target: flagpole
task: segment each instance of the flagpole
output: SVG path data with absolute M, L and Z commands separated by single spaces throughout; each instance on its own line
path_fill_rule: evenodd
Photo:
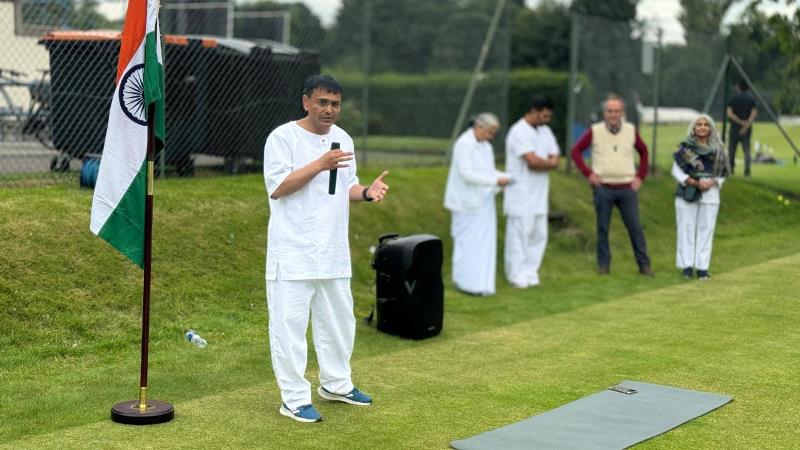
M 155 104 L 150 104 L 148 108 L 147 123 L 147 188 L 145 202 L 144 242 L 143 267 L 144 272 L 143 281 L 141 353 L 139 399 L 121 402 L 116 404 L 112 407 L 112 420 L 116 422 L 141 425 L 167 422 L 174 418 L 174 407 L 169 403 L 147 398 L 148 384 L 149 323 L 150 315 L 150 297 L 152 254 L 153 185 L 154 171 L 155 142 L 153 120 L 155 113 Z
M 143 283 L 141 352 L 139 409 L 143 410 L 147 408 L 148 364 L 149 342 L 150 296 L 152 255 L 152 230 L 153 208 L 154 144 L 153 119 L 155 112 L 155 104 L 150 104 L 148 109 L 147 128 L 147 187 L 145 203 L 145 208 L 143 270 L 144 268 Z

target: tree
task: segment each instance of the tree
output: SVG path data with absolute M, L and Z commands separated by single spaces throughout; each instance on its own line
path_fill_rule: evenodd
M 575 18 L 578 32 L 579 58 L 578 70 L 586 75 L 593 85 L 594 91 L 600 97 L 588 100 L 597 105 L 606 93 L 613 92 L 622 96 L 630 107 L 626 110 L 628 119 L 634 123 L 638 121 L 637 111 L 634 106 L 641 94 L 651 83 L 640 72 L 641 42 L 641 35 L 638 31 L 640 24 L 635 20 L 637 0 L 612 0 L 600 2 L 593 0 L 575 0 L 571 6 L 571 12 L 578 14 Z
M 496 0 L 343 0 L 336 23 L 328 35 L 323 52 L 323 59 L 326 64 L 337 66 L 341 69 L 361 69 L 363 62 L 363 28 L 369 17 L 370 41 L 370 71 L 375 72 L 394 71 L 410 73 L 420 73 L 442 70 L 465 70 L 474 66 L 496 6 Z M 496 66 L 508 59 L 508 53 L 504 48 L 509 39 L 507 22 L 501 22 L 487 62 L 488 67 Z M 512 0 L 506 4 L 510 11 L 518 7 L 519 0 Z
M 767 16 L 756 8 L 758 2 L 754 0 L 748 8 L 740 22 L 730 27 L 731 53 L 743 67 L 747 74 L 767 98 L 779 114 L 800 114 L 800 12 L 796 12 L 792 17 L 786 17 L 778 14 Z
M 726 52 L 725 43 L 720 30 L 723 16 L 734 0 L 681 0 L 682 10 L 678 17 L 684 29 L 685 45 L 668 45 L 661 51 L 661 103 L 665 106 L 680 106 L 701 110 Z M 720 110 L 711 110 L 718 113 Z
M 688 42 L 694 33 L 713 34 L 719 34 L 723 17 L 730 7 L 737 0 L 680 0 L 682 10 L 678 18 L 683 27 L 686 38 Z
M 281 4 L 272 1 L 266 0 L 258 2 L 240 5 L 236 5 L 236 12 L 279 11 L 289 11 L 291 15 L 290 24 L 290 44 L 299 48 L 319 50 L 325 38 L 325 30 L 322 26 L 320 20 L 306 5 L 301 3 Z M 237 35 L 237 31 L 244 25 L 237 21 L 234 25 L 234 35 Z
M 421 72 L 426 70 L 430 64 L 431 50 L 439 29 L 447 20 L 448 7 L 454 7 L 455 0 L 432 1 L 424 0 L 408 0 L 401 2 L 390 0 L 343 0 L 337 16 L 336 23 L 330 32 L 326 42 L 324 56 L 328 63 L 360 70 L 362 62 L 363 28 L 367 19 L 367 1 L 369 1 L 369 22 L 371 46 L 371 70 L 377 72 L 391 70 L 406 72 Z
M 513 20 L 512 51 L 511 65 L 515 68 L 524 67 L 537 67 L 558 70 L 565 70 L 569 68 L 570 40 L 570 16 L 569 7 L 563 3 L 555 0 L 544 0 L 534 10 L 526 8 L 518 10 Z
M 78 3 L 74 0 L 45 0 L 37 2 L 21 2 L 21 12 L 23 23 L 27 25 L 84 30 L 90 29 L 115 28 L 115 22 L 109 20 L 97 11 L 99 2 L 95 0 L 86 0 Z
M 615 21 L 631 21 L 635 19 L 638 0 L 608 0 L 604 1 L 588 0 L 574 0 L 570 8 L 572 12 L 587 16 L 593 16 Z

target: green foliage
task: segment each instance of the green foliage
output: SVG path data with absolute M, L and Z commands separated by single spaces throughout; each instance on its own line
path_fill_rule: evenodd
M 509 115 L 511 122 L 515 121 L 527 112 L 531 98 L 535 95 L 548 95 L 553 101 L 555 105 L 554 113 L 550 125 L 555 135 L 559 138 L 562 149 L 566 146 L 563 137 L 566 137 L 567 97 L 567 88 L 569 80 L 569 73 L 552 71 L 541 69 L 519 69 L 511 72 L 509 91 Z
M 370 134 L 408 135 L 439 137 L 449 137 L 472 74 L 465 72 L 420 75 L 386 73 L 371 76 L 369 80 L 370 92 Z M 566 73 L 537 69 L 513 70 L 508 80 L 503 73 L 489 73 L 478 82 L 470 113 L 475 114 L 482 111 L 491 111 L 501 116 L 505 112 L 497 110 L 499 92 L 503 92 L 505 83 L 509 82 L 509 102 L 508 119 L 511 123 L 523 114 L 531 97 L 536 94 L 550 95 L 556 103 L 556 116 L 553 127 L 560 137 L 564 131 L 563 120 L 566 116 L 565 91 L 568 77 Z M 345 90 L 345 98 L 352 102 L 359 111 L 363 111 L 360 94 L 364 79 L 359 75 L 343 73 L 336 75 Z
M 568 70 L 569 66 L 570 42 L 570 23 L 569 8 L 565 3 L 554 0 L 544 0 L 534 9 L 525 8 L 518 11 L 513 20 L 512 55 L 511 65 L 515 68 L 530 67 L 546 68 L 556 70 Z
M 270 11 L 287 11 L 291 12 L 290 27 L 292 31 L 290 35 L 290 44 L 296 47 L 304 49 L 319 49 L 325 37 L 325 30 L 322 26 L 319 18 L 304 4 L 300 2 L 290 3 L 279 3 L 267 0 L 261 0 L 253 3 L 236 4 L 235 8 L 237 12 Z M 244 25 L 240 23 L 234 22 L 234 34 L 237 35 L 238 28 Z
M 324 64 L 344 70 L 364 67 L 364 28 L 368 22 L 370 45 L 369 66 L 371 72 L 380 73 L 389 71 L 409 73 L 422 73 L 446 70 L 464 70 L 473 68 L 493 15 L 495 2 L 486 0 L 463 1 L 459 0 L 409 0 L 400 2 L 391 0 L 344 0 L 338 14 L 336 23 L 328 34 L 322 52 Z M 503 19 L 496 35 L 485 67 L 507 68 L 510 33 L 506 32 L 509 12 Z M 509 4 L 509 11 L 516 6 Z
M 678 18 L 684 30 L 687 42 L 691 41 L 694 33 L 709 34 L 714 34 L 719 33 L 722 20 L 728 10 L 735 0 L 680 0 L 682 10 Z
M 579 113 L 582 109 L 584 114 L 578 114 L 578 120 L 586 122 L 590 120 L 588 112 L 597 110 L 598 106 L 608 93 L 614 93 L 622 97 L 628 106 L 626 114 L 627 119 L 636 124 L 639 120 L 636 108 L 632 107 L 640 98 L 644 98 L 652 83 L 650 77 L 643 75 L 641 71 L 642 40 L 641 33 L 634 34 L 638 24 L 629 19 L 611 18 L 601 15 L 587 15 L 579 14 L 574 17 L 578 32 L 578 72 L 584 74 L 594 88 L 591 92 L 582 91 L 578 100 L 588 109 L 579 108 Z M 597 14 L 603 13 L 602 8 L 596 10 L 589 8 Z M 605 5 L 604 1 L 591 4 Z
M 619 21 L 633 21 L 636 16 L 636 8 L 639 0 L 613 0 L 600 2 L 593 0 L 574 0 L 571 4 L 571 11 L 583 15 L 601 17 L 608 20 Z
M 729 45 L 732 54 L 743 67 L 745 71 L 770 104 L 776 113 L 789 115 L 800 114 L 800 49 L 800 14 L 796 13 L 788 17 L 778 14 L 769 16 L 757 9 L 759 2 L 753 1 L 747 8 L 740 22 L 730 26 Z M 741 77 L 733 70 L 732 84 Z
M 723 38 L 716 34 L 703 34 L 699 32 L 687 32 L 688 45 L 667 45 L 661 51 L 661 76 L 660 105 L 670 107 L 687 107 L 700 111 L 703 107 L 721 63 L 725 53 L 725 43 Z M 647 88 L 644 92 L 650 97 L 652 90 Z M 722 108 L 717 108 L 711 112 L 718 113 Z
M 767 18 L 754 14 L 750 16 L 754 19 L 754 25 L 766 29 L 760 32 L 762 39 L 758 48 L 759 52 L 772 59 L 765 61 L 765 66 L 770 69 L 764 77 L 774 92 L 774 105 L 778 111 L 795 114 L 800 113 L 800 44 L 800 12 L 795 12 L 794 16 L 788 17 L 776 14 Z
M 28 26 L 39 26 L 47 28 L 61 28 L 83 30 L 105 28 L 112 28 L 115 24 L 97 11 L 99 0 L 86 0 L 78 2 L 74 0 L 46 0 L 35 2 L 20 2 L 21 8 L 21 17 L 24 24 Z
M 678 17 L 684 28 L 685 45 L 666 45 L 661 52 L 661 81 L 660 104 L 664 106 L 688 107 L 699 111 L 703 109 L 708 94 L 726 51 L 725 42 L 720 33 L 722 18 L 733 2 L 732 0 L 681 0 L 682 11 Z M 720 104 L 711 111 L 717 113 L 723 109 Z

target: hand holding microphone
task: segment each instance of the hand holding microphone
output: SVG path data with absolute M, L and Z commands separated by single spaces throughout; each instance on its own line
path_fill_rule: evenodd
M 331 142 L 331 150 L 324 155 L 321 159 L 324 168 L 329 168 L 329 188 L 328 193 L 335 196 L 337 173 L 338 167 L 348 167 L 348 165 L 343 163 L 344 161 L 353 160 L 352 152 L 347 152 L 340 150 L 340 144 L 337 142 Z
M 337 178 L 337 174 L 338 168 L 330 169 L 329 180 L 329 189 L 328 191 L 329 195 L 335 195 L 335 191 Z M 337 142 L 331 142 L 331 150 L 336 150 L 340 149 L 340 144 Z

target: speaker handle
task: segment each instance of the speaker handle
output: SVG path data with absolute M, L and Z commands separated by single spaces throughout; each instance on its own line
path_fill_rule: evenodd
M 399 234 L 395 233 L 385 233 L 387 234 L 382 234 L 379 238 L 379 243 L 381 244 L 385 241 L 391 239 L 393 239 L 399 237 Z

